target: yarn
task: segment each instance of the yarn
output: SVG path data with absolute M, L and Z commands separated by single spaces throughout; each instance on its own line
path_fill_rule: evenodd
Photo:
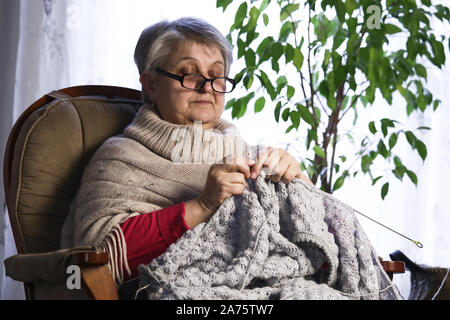
M 139 265 L 140 287 L 146 292 L 149 299 L 344 299 L 400 299 L 399 293 L 382 268 L 375 251 L 355 216 L 355 211 L 335 198 L 297 179 L 288 184 L 270 182 L 264 179 L 264 172 L 255 180 L 247 179 L 247 187 L 242 195 L 228 198 L 207 223 L 203 223 L 188 231 L 163 254 L 147 265 Z

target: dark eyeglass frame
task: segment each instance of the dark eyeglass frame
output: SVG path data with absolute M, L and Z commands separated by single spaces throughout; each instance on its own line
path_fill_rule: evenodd
M 160 68 L 157 68 L 153 70 L 157 72 L 160 74 L 179 81 L 182 87 L 188 89 L 196 91 L 200 91 L 205 85 L 208 82 L 212 83 L 211 84 L 212 89 L 216 92 L 221 93 L 228 93 L 233 91 L 236 85 L 236 84 L 235 80 L 227 77 L 216 77 L 210 78 L 210 79 L 205 77 L 201 74 L 184 74 L 180 76 L 169 72 L 164 70 Z M 194 75 L 198 76 L 203 77 L 204 81 L 199 88 L 195 89 L 196 88 L 189 88 L 184 86 L 184 78 L 187 76 L 192 76 Z M 227 80 L 232 84 L 232 88 L 228 91 L 224 91 L 216 90 L 213 83 L 216 79 L 223 79 Z

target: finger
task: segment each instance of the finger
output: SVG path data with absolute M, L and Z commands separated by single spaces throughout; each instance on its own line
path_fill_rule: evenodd
M 234 195 L 240 195 L 244 193 L 246 185 L 241 183 L 234 183 L 230 185 L 230 190 L 233 196 Z
M 266 160 L 264 164 L 262 169 L 265 173 L 266 175 L 265 176 L 266 180 L 270 180 L 269 179 L 273 181 L 275 175 L 279 174 L 280 168 L 280 150 L 277 148 L 273 148 L 269 156 Z
M 272 176 L 278 173 L 279 171 L 279 167 L 280 157 L 279 153 L 276 149 L 271 151 L 271 152 L 264 162 L 262 170 L 264 170 L 266 174 L 267 178 L 267 175 Z
M 248 163 L 249 159 L 248 159 L 241 157 L 231 156 L 229 156 L 225 158 L 225 170 L 229 172 L 239 171 L 239 172 L 243 173 L 246 178 L 250 178 L 250 167 Z
M 270 147 L 269 146 L 266 150 L 259 152 L 255 163 L 252 167 L 251 170 L 251 178 L 254 179 L 258 176 L 263 165 L 265 161 L 269 155 L 270 149 Z
M 275 168 L 274 174 L 272 174 L 272 178 L 271 178 L 273 182 L 280 182 L 281 178 L 285 175 L 289 167 L 290 162 L 289 159 L 285 158 L 281 158 Z
M 228 172 L 230 173 L 226 173 L 226 175 L 223 180 L 225 183 L 229 184 L 233 184 L 238 183 L 246 185 L 246 182 L 244 174 L 240 172 Z
M 296 175 L 295 168 L 293 168 L 291 163 L 289 163 L 289 165 L 287 169 L 282 178 L 282 182 L 286 184 L 289 184 L 293 179 L 297 177 Z
M 235 169 L 243 174 L 244 174 L 245 178 L 250 178 L 250 167 L 246 159 L 241 158 L 237 158 L 237 161 L 235 165 Z

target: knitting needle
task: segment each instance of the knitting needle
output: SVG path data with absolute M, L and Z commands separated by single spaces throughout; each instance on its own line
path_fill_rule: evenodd
M 392 229 L 371 218 L 367 216 L 356 210 L 355 210 L 356 212 L 370 220 L 380 225 L 397 234 L 405 238 L 415 244 L 417 247 L 422 248 L 424 248 L 423 247 L 422 243 L 416 240 L 414 240 Z

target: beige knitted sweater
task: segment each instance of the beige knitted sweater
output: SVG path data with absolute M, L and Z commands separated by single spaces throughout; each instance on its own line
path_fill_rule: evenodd
M 123 280 L 125 271 L 130 273 L 126 258 L 126 245 L 119 225 L 130 217 L 147 213 L 198 197 L 203 190 L 209 169 L 212 164 L 220 161 L 230 154 L 252 156 L 256 149 L 247 145 L 240 136 L 235 126 L 221 118 L 212 130 L 204 130 L 200 125 L 178 125 L 162 120 L 156 108 L 146 104 L 140 109 L 132 123 L 125 129 L 123 134 L 109 138 L 102 144 L 93 156 L 83 174 L 80 186 L 62 230 L 61 241 L 62 248 L 84 245 L 92 245 L 110 253 L 110 266 L 113 277 L 119 285 Z

